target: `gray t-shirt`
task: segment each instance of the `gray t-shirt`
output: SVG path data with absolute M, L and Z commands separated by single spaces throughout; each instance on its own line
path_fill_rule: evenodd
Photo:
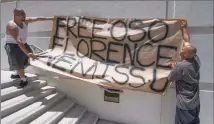
M 177 63 L 174 69 L 172 69 L 168 77 L 169 80 L 173 82 L 175 81 L 176 87 L 177 103 L 176 103 L 178 108 L 185 110 L 191 110 L 198 106 L 200 103 L 199 93 L 199 89 L 200 71 L 199 73 L 200 65 L 200 60 L 197 55 L 194 58 L 190 59 L 185 59 L 178 62 Z

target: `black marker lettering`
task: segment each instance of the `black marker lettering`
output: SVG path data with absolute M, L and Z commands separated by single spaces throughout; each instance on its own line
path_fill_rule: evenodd
M 52 48 L 53 49 L 55 45 L 63 47 L 62 46 L 64 45 L 58 44 L 56 43 L 56 39 L 64 40 L 64 36 L 59 36 L 58 33 L 59 28 L 62 27 L 64 28 L 66 25 L 59 24 L 61 23 L 59 22 L 67 19 L 65 18 L 57 18 L 56 21 L 56 29 L 55 33 L 53 37 L 53 41 Z
M 129 77 L 126 73 L 122 72 L 119 71 L 118 68 L 124 68 L 128 69 L 130 67 L 126 65 L 119 65 L 115 67 L 115 71 L 120 74 L 125 76 L 126 78 L 127 79 L 123 82 L 120 82 L 114 79 L 114 77 L 112 77 L 113 81 L 117 83 L 118 84 L 122 85 L 126 84 L 129 80 Z M 117 78 L 118 78 L 118 77 L 117 76 Z
M 52 61 L 53 61 L 57 58 L 55 57 L 54 57 L 50 55 L 51 56 L 48 56 L 47 66 L 51 66 Z
M 93 73 L 92 78 L 93 80 L 94 74 L 97 68 L 97 64 L 99 64 L 97 62 L 93 63 L 93 65 L 89 67 L 86 71 L 85 73 L 84 71 L 83 62 L 81 62 L 81 69 L 83 77 L 85 77 L 87 73 L 93 69 L 95 66 L 95 69 Z
M 108 38 L 96 36 L 94 31 L 96 30 L 94 29 L 102 31 L 102 28 L 96 27 L 95 26 L 96 22 L 103 23 L 103 24 L 107 23 L 107 22 L 103 20 L 99 20 L 95 19 L 93 21 L 92 34 L 92 38 L 106 39 Z
M 119 52 L 117 50 L 111 49 L 111 46 L 114 45 L 123 46 L 123 44 L 115 42 L 109 42 L 108 46 L 107 55 L 106 61 L 112 63 L 120 63 L 120 62 L 113 60 L 108 59 L 110 58 L 110 52 Z
M 135 55 L 137 47 L 137 44 L 135 44 L 134 52 L 132 55 L 131 51 L 132 52 L 128 44 L 126 42 L 124 45 L 124 50 L 123 54 L 124 52 L 123 57 L 123 63 L 125 63 L 126 55 L 126 51 L 128 50 L 129 55 L 131 63 L 131 65 L 134 65 Z
M 83 58 L 84 58 L 84 57 L 89 55 L 89 46 L 87 42 L 83 39 L 82 39 L 78 42 L 77 46 L 77 50 L 76 53 L 78 57 Z M 84 42 L 86 44 L 87 48 L 87 54 L 86 54 L 82 56 L 79 55 L 79 50 L 81 42 Z
M 106 73 L 108 69 L 109 65 L 112 65 L 108 63 L 103 63 L 106 67 L 104 73 L 103 72 L 102 77 L 96 76 L 96 78 L 101 79 L 105 78 Z
M 149 26 L 148 33 L 148 39 L 152 41 L 150 42 L 156 43 L 163 40 L 167 38 L 169 28 L 167 24 L 163 21 L 155 21 Z M 163 23 L 166 28 L 166 31 L 163 37 L 161 38 L 156 40 L 151 37 L 151 28 L 155 25 L 159 23 Z
M 81 20 L 91 21 L 92 20 L 84 17 L 82 18 L 80 18 L 78 24 L 78 37 L 82 38 L 86 38 L 91 39 L 91 38 L 92 37 L 81 35 L 85 33 L 81 33 L 80 35 L 81 30 L 79 29 L 83 29 L 87 30 L 87 28 L 88 27 L 79 25 L 81 24 Z
M 92 55 L 94 55 L 98 57 L 103 61 L 105 60 L 102 56 L 97 53 L 97 52 L 101 52 L 106 50 L 106 46 L 102 41 L 96 40 L 91 40 L 91 52 L 90 57 L 91 59 Z M 95 43 L 98 43 L 102 44 L 103 48 L 103 49 L 96 50 L 94 49 L 98 47 L 93 47 L 94 42 Z M 99 48 L 100 48 L 100 47 L 99 46 Z
M 69 18 L 68 23 L 67 21 L 68 27 L 67 33 L 70 32 L 76 39 L 77 37 L 77 35 L 70 29 L 76 26 L 76 22 L 77 23 L 75 18 Z M 69 22 L 71 20 L 74 22 L 71 24 L 74 24 L 70 26 L 69 23 Z
M 72 74 L 74 70 L 78 65 L 82 63 L 81 58 L 70 71 L 71 75 Z
M 137 42 L 141 41 L 146 37 L 146 33 L 147 33 L 145 29 L 138 27 L 132 27 L 132 24 L 135 23 L 139 23 L 143 24 L 144 23 L 140 20 L 134 20 L 130 22 L 129 25 L 130 30 L 131 29 L 135 29 L 142 30 L 142 37 L 138 39 L 134 40 L 131 39 L 131 35 L 128 36 L 128 39 L 133 42 Z
M 156 64 L 157 69 L 159 67 L 168 69 L 172 68 L 168 65 L 163 65 L 159 64 L 159 60 L 162 59 L 170 59 L 168 60 L 172 59 L 172 57 L 166 56 L 161 56 L 160 54 L 160 50 L 163 48 L 171 49 L 175 50 L 175 53 L 177 51 L 177 47 L 171 46 L 162 45 L 158 45 L 157 57 Z
M 110 32 L 112 38 L 117 41 L 123 41 L 126 37 L 127 33 L 127 29 L 126 25 L 123 21 L 119 20 L 115 22 L 112 24 L 112 26 Z M 118 39 L 115 37 L 113 32 L 114 30 L 115 25 L 119 24 L 120 23 L 124 26 L 125 32 L 125 33 L 122 39 Z
M 130 87 L 136 88 L 143 87 L 141 86 L 145 85 L 146 82 L 143 76 L 132 73 L 135 71 L 133 70 L 139 70 L 144 71 L 145 69 L 141 67 L 132 67 L 130 70 L 130 74 L 134 77 L 136 77 L 142 79 L 143 82 L 144 83 L 137 86 L 130 83 L 129 84 Z
M 142 45 L 141 45 L 139 49 L 137 51 L 136 60 L 139 65 L 143 67 L 147 67 L 152 66 L 155 62 L 156 61 L 151 62 L 151 63 L 146 65 L 141 63 L 139 60 L 139 55 L 141 48 L 145 46 L 149 46 L 153 47 L 152 44 L 146 43 L 148 44 Z
M 165 91 L 165 90 L 167 87 L 169 82 L 167 78 L 166 77 L 166 81 L 164 87 L 162 89 L 158 89 L 154 88 L 154 85 L 156 81 L 156 75 L 157 71 L 155 68 L 153 71 L 153 79 L 150 85 L 150 87 L 153 91 L 157 92 L 161 92 Z

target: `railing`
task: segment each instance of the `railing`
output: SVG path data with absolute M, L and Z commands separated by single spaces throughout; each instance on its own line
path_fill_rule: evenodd
M 33 51 L 33 53 L 37 54 L 43 52 L 44 50 L 35 45 L 29 45 Z

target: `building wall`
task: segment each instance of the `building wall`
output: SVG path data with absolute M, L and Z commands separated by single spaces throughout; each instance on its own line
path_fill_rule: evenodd
M 3 39 L 6 22 L 12 19 L 12 11 L 16 6 L 23 8 L 26 12 L 27 16 L 42 16 L 65 15 L 80 15 L 89 16 L 112 17 L 123 17 L 146 18 L 184 18 L 188 19 L 189 28 L 191 36 L 191 41 L 198 49 L 198 54 L 202 62 L 201 73 L 200 93 L 201 99 L 201 111 L 200 115 L 202 124 L 214 124 L 213 119 L 214 92 L 213 91 L 213 35 L 214 37 L 213 28 L 213 1 L 144 1 L 22 1 L 22 0 L 11 2 L 13 0 L 2 0 L 1 7 L 1 69 L 8 70 L 8 63 L 4 48 L 4 43 Z M 57 75 L 38 69 L 30 67 L 27 71 L 36 73 L 40 75 L 48 81 L 50 85 L 58 87 L 59 91 L 66 92 L 69 97 L 73 98 L 83 105 L 87 106 L 89 110 L 97 113 L 102 117 L 100 118 L 133 124 L 173 124 L 174 120 L 175 106 L 175 90 L 173 86 L 168 90 L 165 96 L 161 96 L 153 94 L 126 90 L 120 95 L 120 104 L 104 102 L 103 97 L 103 89 L 95 85 L 84 82 L 79 83 L 77 80 L 72 79 L 68 79 L 65 77 L 55 78 Z M 44 49 L 48 48 L 50 37 L 50 33 L 52 25 L 51 21 L 47 22 L 40 22 L 29 25 L 28 42 L 30 44 L 34 44 Z

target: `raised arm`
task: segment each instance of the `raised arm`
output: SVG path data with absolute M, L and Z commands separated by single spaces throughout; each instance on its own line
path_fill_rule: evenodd
M 54 17 L 26 17 L 25 21 L 26 23 L 30 23 L 38 21 L 43 21 L 50 20 L 54 20 Z
M 187 27 L 188 27 L 187 24 L 187 22 L 186 21 L 182 21 L 181 24 L 181 29 L 182 27 L 181 31 L 182 29 L 182 33 L 184 40 L 184 45 L 189 45 L 190 43 L 190 38 Z

